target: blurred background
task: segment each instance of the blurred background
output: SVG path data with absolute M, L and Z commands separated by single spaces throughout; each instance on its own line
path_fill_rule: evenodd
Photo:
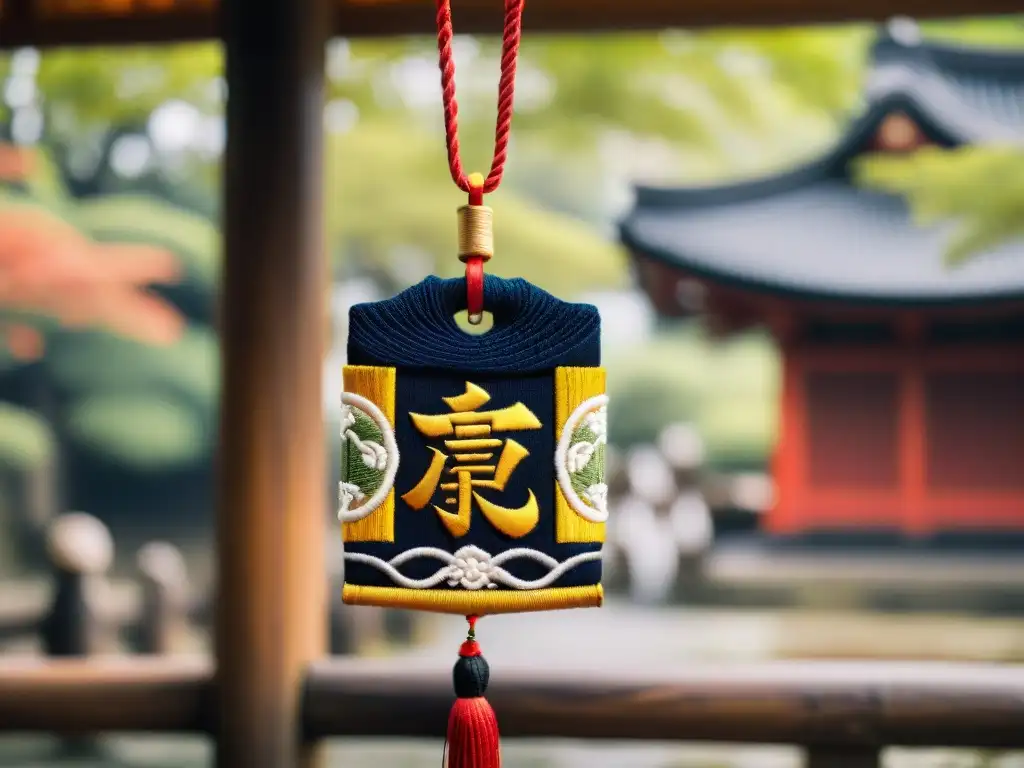
M 1024 660 L 1024 472 L 1024 375 L 1019 361 L 1024 278 L 1024 18 L 938 23 L 896 19 L 887 25 L 574 37 L 526 36 L 519 65 L 511 161 L 494 205 L 498 254 L 487 268 L 502 276 L 522 276 L 565 299 L 593 302 L 601 309 L 609 384 L 611 532 L 606 555 L 608 604 L 603 610 L 491 618 L 482 628 L 492 663 L 578 657 L 582 635 L 595 664 L 637 647 L 649 662 L 822 658 Z M 222 56 L 214 43 L 155 48 L 18 50 L 0 57 L 0 653 L 185 653 L 208 649 L 218 384 L 219 175 L 224 142 Z M 390 296 L 430 274 L 456 276 L 454 209 L 463 200 L 446 170 L 435 40 L 415 37 L 384 42 L 333 40 L 328 50 L 327 255 L 332 276 L 331 343 L 324 369 L 324 449 L 337 467 L 337 414 L 349 305 Z M 329 529 L 334 653 L 424 655 L 449 664 L 463 628 L 455 619 L 339 606 L 341 556 L 334 515 L 336 473 L 324 489 L 324 523 Z M 513 743 L 504 748 L 508 768 L 797 766 L 797 750 Z M 55 745 L 50 739 L 0 738 L 0 765 L 205 765 L 210 746 L 198 740 L 137 738 Z M 499 52 L 496 39 L 455 38 L 463 159 L 470 170 L 490 160 Z M 347 765 L 434 766 L 439 744 L 343 742 L 330 748 Z M 886 758 L 891 766 L 1024 765 L 1014 755 L 893 750 Z M 902 388 L 918 369 L 898 353 L 901 338 L 938 351 L 924 406 Z M 84 629 L 70 641 L 61 628 L 69 604 L 85 608 Z M 925 465 L 915 476 L 897 456 L 908 449 Z M 986 345 L 986 358 L 953 352 L 966 343 Z

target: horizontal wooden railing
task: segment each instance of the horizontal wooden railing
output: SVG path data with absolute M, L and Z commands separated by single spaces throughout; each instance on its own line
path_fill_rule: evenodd
M 494 665 L 489 697 L 499 714 L 503 734 L 510 737 L 560 737 L 590 739 L 682 740 L 838 746 L 879 746 L 883 745 L 1005 747 L 1024 746 L 1024 667 L 968 664 L 941 664 L 774 662 L 759 664 L 642 668 L 626 663 L 618 670 L 611 659 L 607 667 L 584 669 L 504 668 Z M 323 661 L 312 666 L 307 679 L 304 720 L 309 733 L 319 736 L 436 736 L 442 732 L 452 697 L 449 669 L 348 659 Z
M 884 746 L 924 746 L 1002 749 L 1024 748 L 1024 665 L 775 662 L 705 667 L 550 669 L 495 668 L 489 693 L 506 738 L 527 737 L 783 744 L 804 746 L 812 754 L 863 755 L 869 765 Z M 209 660 L 186 657 L 133 658 L 109 660 L 0 660 L 0 731 L 59 731 L 64 733 L 112 731 L 192 732 L 216 734 L 215 675 Z M 308 737 L 439 737 L 443 732 L 452 696 L 449 670 L 427 661 L 327 659 L 309 667 L 304 687 L 303 724 Z
M 212 664 L 203 658 L 149 656 L 81 659 L 0 658 L 0 731 L 80 733 L 118 732 L 214 732 L 212 692 L 214 680 Z

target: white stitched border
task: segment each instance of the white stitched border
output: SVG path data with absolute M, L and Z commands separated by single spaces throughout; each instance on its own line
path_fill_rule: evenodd
M 578 554 L 560 562 L 546 553 L 526 548 L 516 548 L 505 551 L 493 557 L 485 551 L 475 546 L 467 546 L 459 549 L 453 554 L 441 549 L 429 547 L 419 547 L 408 550 L 387 561 L 364 553 L 345 552 L 345 559 L 349 561 L 369 565 L 387 574 L 397 584 L 408 589 L 429 589 L 445 581 L 451 586 L 460 585 L 469 590 L 476 590 L 504 585 L 519 590 L 531 590 L 547 587 L 567 572 L 580 564 L 602 558 L 600 551 L 586 552 Z M 545 576 L 531 581 L 519 579 L 500 566 L 504 563 L 521 558 L 532 559 L 550 569 Z M 441 560 L 445 565 L 429 577 L 421 579 L 412 579 L 402 574 L 396 567 L 421 556 Z
M 547 587 L 567 572 L 582 563 L 600 559 L 601 551 L 592 551 L 575 555 L 562 562 L 542 578 L 531 581 L 521 580 L 499 567 L 495 567 L 492 579 L 508 586 L 521 590 L 529 590 Z
M 600 407 L 607 406 L 609 399 L 605 393 L 587 399 L 574 409 L 562 427 L 562 433 L 555 451 L 555 469 L 558 484 L 567 502 L 578 515 L 591 522 L 603 524 L 609 517 L 607 507 L 603 510 L 586 505 L 573 488 L 567 466 L 568 462 L 568 453 L 574 431 L 587 414 Z
M 400 458 L 393 428 L 379 407 L 371 401 L 359 395 L 344 392 L 340 395 L 342 403 L 359 409 L 371 418 L 381 431 L 385 449 L 388 456 L 388 461 L 382 481 L 375 493 L 362 505 L 354 509 L 346 509 L 343 505 L 338 508 L 338 519 L 342 522 L 355 522 L 366 518 L 384 502 L 394 485 Z
M 415 580 L 405 576 L 398 571 L 391 562 L 369 555 L 361 553 L 345 552 L 345 559 L 352 562 L 366 564 L 374 567 L 388 575 L 392 581 L 403 587 L 411 589 L 428 589 L 436 586 L 447 579 L 452 568 L 452 564 L 445 565 L 431 576 L 423 579 Z

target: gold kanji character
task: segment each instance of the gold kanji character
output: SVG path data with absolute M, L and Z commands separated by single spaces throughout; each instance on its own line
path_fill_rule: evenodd
M 420 433 L 429 438 L 445 438 L 444 445 L 452 454 L 455 465 L 448 467 L 449 455 L 431 446 L 432 460 L 424 475 L 414 488 L 401 497 L 416 511 L 426 507 L 439 489 L 456 494 L 445 499 L 446 505 L 457 505 L 454 513 L 434 504 L 438 517 L 453 536 L 462 537 L 470 529 L 472 506 L 474 501 L 487 519 L 500 531 L 513 538 L 522 537 L 534 529 L 540 517 L 537 501 L 532 489 L 525 504 L 518 508 L 507 508 L 491 502 L 475 489 L 504 491 L 512 473 L 529 452 L 515 440 L 494 438 L 495 433 L 540 429 L 542 425 L 532 411 L 520 402 L 505 408 L 489 411 L 477 410 L 490 400 L 490 395 L 476 384 L 467 381 L 465 394 L 442 398 L 452 410 L 451 414 L 433 415 L 409 413 L 414 425 Z M 440 482 L 446 472 L 456 477 L 454 482 Z M 492 463 L 495 448 L 502 449 L 496 462 Z

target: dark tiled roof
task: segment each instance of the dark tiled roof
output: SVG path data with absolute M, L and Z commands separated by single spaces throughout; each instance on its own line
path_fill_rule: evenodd
M 867 111 L 851 123 L 842 139 L 821 158 L 784 173 L 731 185 L 679 188 L 638 187 L 635 208 L 620 225 L 622 239 L 632 250 L 711 279 L 783 294 L 885 304 L 965 303 L 1001 299 L 1024 300 L 1024 242 L 1006 245 L 957 268 L 946 267 L 942 257 L 949 230 L 916 226 L 901 198 L 857 188 L 850 177 L 850 161 L 863 152 L 886 116 L 899 111 L 912 117 L 931 140 L 947 146 L 1005 140 L 1024 141 L 1024 53 L 995 52 L 909 41 L 891 31 L 881 36 L 873 49 L 875 64 Z
M 769 196 L 739 200 L 728 205 L 679 209 L 639 208 L 621 225 L 625 244 L 648 256 L 675 264 L 698 276 L 763 291 L 792 295 L 889 304 L 965 303 L 983 300 L 1024 298 L 1024 244 L 1007 246 L 955 268 L 946 267 L 941 257 L 946 233 L 938 228 L 920 229 L 911 224 L 904 202 L 895 197 L 858 190 L 842 179 L 824 179 L 780 190 Z
M 873 64 L 867 81 L 867 95 L 870 103 L 894 94 L 901 95 L 914 103 L 934 130 L 946 134 L 953 143 L 1024 142 L 1024 50 L 995 49 L 919 40 L 911 22 L 893 22 L 881 33 L 872 50 Z

